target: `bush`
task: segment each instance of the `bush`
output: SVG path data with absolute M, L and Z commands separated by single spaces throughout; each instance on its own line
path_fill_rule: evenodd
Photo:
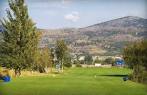
M 129 80 L 133 80 L 133 74 L 129 74 L 131 75 L 128 75 Z
M 146 83 L 147 85 L 147 71 L 144 71 L 142 77 L 143 75 L 143 83 Z
M 76 67 L 82 67 L 82 65 L 80 64 L 76 64 Z
M 102 61 L 98 59 L 97 60 L 96 58 L 95 63 L 102 63 Z
M 106 58 L 103 63 L 104 64 L 110 64 L 114 65 L 115 62 L 113 58 L 109 57 L 110 58 Z
M 65 64 L 64 65 L 64 66 L 69 68 L 73 66 L 72 65 L 71 63 L 67 63 Z
M 135 42 L 130 45 L 128 45 L 128 46 L 124 48 L 123 55 L 123 59 L 124 57 L 125 62 L 128 66 L 129 67 L 132 69 L 133 69 L 132 79 L 133 81 L 143 83 L 147 81 L 147 73 L 146 75 L 147 69 L 147 63 L 146 65 L 147 61 L 146 59 L 147 53 L 147 40 L 142 40 L 144 41 L 139 41 Z
M 0 72 L 2 72 L 2 67 L 0 67 Z
M 139 73 L 135 73 L 131 74 L 127 77 L 129 77 L 129 80 L 131 80 L 135 82 L 143 83 L 147 83 L 147 71 L 140 71 Z

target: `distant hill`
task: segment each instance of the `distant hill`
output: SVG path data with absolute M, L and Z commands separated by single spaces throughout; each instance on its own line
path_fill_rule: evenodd
M 96 24 L 81 28 L 76 29 L 76 28 L 61 29 L 51 30 L 44 30 L 42 39 L 41 44 L 41 46 L 43 46 L 47 43 L 48 43 L 52 44 L 49 46 L 53 46 L 53 45 L 57 39 L 63 39 L 67 42 L 73 53 L 79 53 L 88 52 L 92 54 L 113 55 L 121 53 L 122 48 L 127 44 L 128 44 L 131 42 L 142 39 L 146 39 L 147 37 L 147 19 L 142 18 L 138 17 L 130 16 L 126 16 L 128 17 L 124 17 L 108 21 Z
M 90 34 L 94 32 L 94 34 L 98 35 L 99 36 L 104 36 L 102 35 L 109 36 L 106 34 L 114 34 L 115 31 L 116 34 L 133 34 L 139 36 L 145 36 L 142 34 L 146 33 L 147 27 L 147 19 L 144 19 L 139 17 L 129 16 L 128 16 L 126 17 L 116 19 L 101 23 L 92 25 L 90 26 L 79 29 L 79 31 L 83 32 L 87 33 L 85 32 L 90 32 Z M 113 33 L 111 33 L 112 31 Z
M 128 17 L 124 17 L 112 20 L 100 23 L 96 24 L 86 27 L 86 29 L 89 28 L 93 28 L 108 27 L 121 27 L 126 28 L 130 27 L 143 28 L 147 28 L 146 24 L 147 26 L 147 19 L 142 18 L 133 16 L 126 16 Z

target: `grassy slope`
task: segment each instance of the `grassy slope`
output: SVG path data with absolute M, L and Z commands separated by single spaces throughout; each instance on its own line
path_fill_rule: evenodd
M 15 79 L 14 79 L 9 83 L 1 83 L 0 90 L 1 91 L 0 95 L 147 95 L 147 90 L 145 86 L 141 84 L 136 83 L 129 81 L 126 82 L 122 81 L 122 77 L 102 76 L 99 75 L 122 75 L 130 73 L 130 70 L 126 69 L 114 68 L 110 69 L 102 68 L 75 68 L 73 69 L 66 70 L 64 74 L 48 76 L 34 77 L 22 77 Z

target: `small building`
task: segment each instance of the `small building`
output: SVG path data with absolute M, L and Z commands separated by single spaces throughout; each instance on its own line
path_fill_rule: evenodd
M 97 63 L 95 63 L 95 67 L 101 67 L 101 64 Z
M 80 61 L 84 61 L 85 60 L 85 56 L 80 56 L 78 60 Z

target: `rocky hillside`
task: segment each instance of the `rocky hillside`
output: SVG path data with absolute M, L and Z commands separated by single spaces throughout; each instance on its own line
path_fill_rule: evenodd
M 142 39 L 147 38 L 147 19 L 145 19 L 138 17 L 129 16 L 127 17 L 120 18 L 105 22 L 93 25 L 83 28 L 79 29 L 79 31 L 81 34 L 82 35 L 86 35 L 90 41 L 94 42 L 101 45 L 100 46 L 100 47 L 108 51 L 107 53 L 115 54 L 121 52 L 121 50 L 124 46 L 126 44 L 130 42 Z
M 67 43 L 71 49 L 73 53 L 79 53 L 88 52 L 92 54 L 102 54 L 112 55 L 119 54 L 124 46 L 129 43 L 134 41 L 147 38 L 147 19 L 142 18 L 138 17 L 130 16 L 126 16 L 128 17 L 124 17 L 112 20 L 105 22 L 92 25 L 87 27 L 76 29 L 75 28 L 67 29 L 48 30 L 44 30 L 47 32 L 43 32 L 42 42 L 41 46 L 43 46 L 47 43 L 48 43 L 52 44 L 49 46 L 53 46 L 56 40 L 59 39 L 64 39 Z
M 91 35 L 92 33 L 96 34 L 98 36 L 104 36 L 102 35 L 108 36 L 112 34 L 121 34 L 119 33 L 124 34 L 133 34 L 139 36 L 145 36 L 144 33 L 146 33 L 147 27 L 147 19 L 140 18 L 138 17 L 129 16 L 127 17 L 119 18 L 117 19 L 105 22 L 93 25 L 83 28 L 80 29 L 80 31 L 82 31 L 86 33 L 88 32 L 89 34 L 89 31 Z

